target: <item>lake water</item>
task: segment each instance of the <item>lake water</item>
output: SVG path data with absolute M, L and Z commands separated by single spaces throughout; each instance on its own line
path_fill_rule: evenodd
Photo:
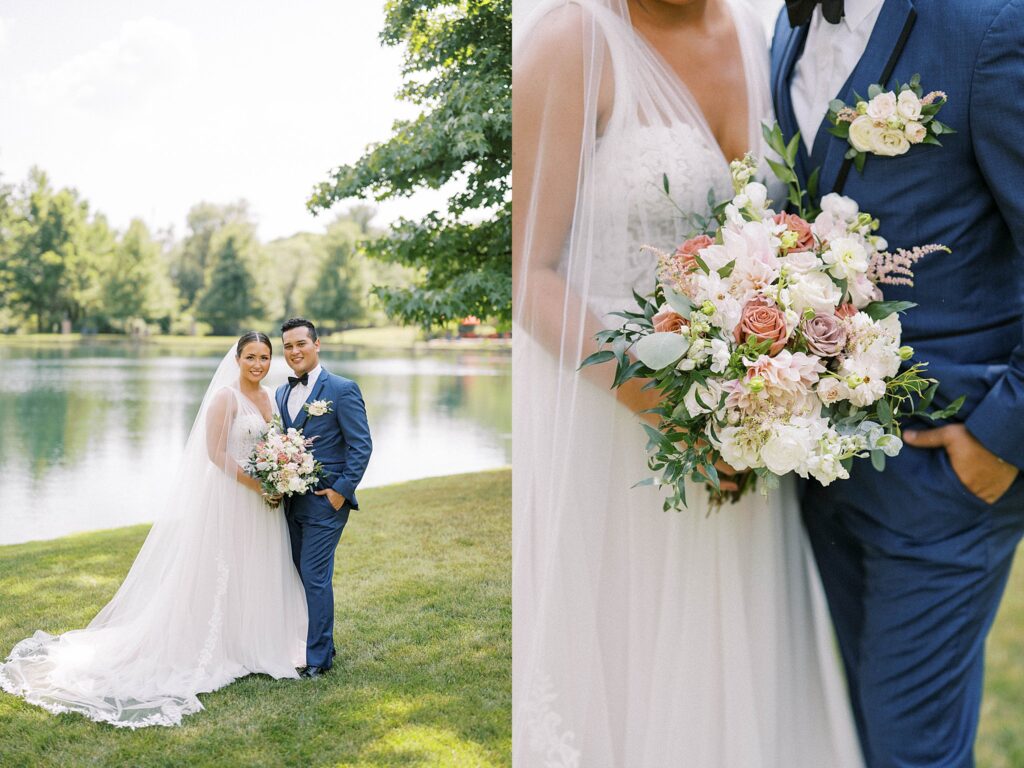
M 174 482 L 173 471 L 211 376 L 224 354 L 119 344 L 92 343 L 65 347 L 0 347 L 0 544 L 52 538 L 72 533 L 153 521 Z M 357 381 L 363 392 L 375 447 L 362 488 L 414 479 L 495 468 L 511 463 L 511 357 L 500 352 L 436 351 L 401 353 L 374 351 L 341 352 L 324 350 L 320 359 L 328 370 Z M 276 388 L 289 373 L 282 357 L 276 357 L 265 383 Z

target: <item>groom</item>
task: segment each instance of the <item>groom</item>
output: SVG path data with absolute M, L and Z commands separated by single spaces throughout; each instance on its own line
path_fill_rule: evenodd
M 836 626 L 863 750 L 869 768 L 970 767 L 981 698 L 985 639 L 996 612 L 1024 523 L 1024 345 L 1022 341 L 1024 240 L 1024 0 L 789 0 L 776 25 L 772 51 L 772 87 L 778 119 L 788 139 L 799 130 L 803 138 L 798 161 L 804 179 L 820 166 L 820 192 L 840 191 L 880 220 L 890 249 L 935 242 L 951 247 L 952 254 L 931 254 L 915 266 L 915 287 L 886 287 L 886 299 L 914 301 L 919 305 L 903 317 L 904 338 L 941 382 L 934 404 L 941 408 L 963 393 L 967 399 L 954 424 L 907 424 L 907 448 L 880 474 L 860 462 L 849 480 L 824 488 L 810 482 L 803 498 L 804 516 Z M 918 144 L 901 156 L 869 155 L 861 173 L 844 156 L 850 146 L 826 131 L 829 100 L 837 98 L 850 105 L 875 82 L 888 89 L 907 82 L 918 73 L 925 92 L 942 91 L 949 98 L 938 117 L 957 132 L 940 136 L 942 146 Z
M 311 451 L 325 471 L 316 492 L 291 498 L 286 505 L 286 517 L 289 527 L 293 558 L 305 591 L 309 619 L 305 668 L 301 671 L 302 677 L 317 678 L 331 668 L 335 653 L 333 639 L 334 613 L 333 577 L 335 551 L 351 510 L 359 508 L 355 491 L 367 467 L 372 447 L 363 398 L 355 382 L 330 373 L 319 362 L 320 345 L 314 323 L 301 318 L 286 320 L 281 328 L 285 357 L 294 374 L 277 390 L 276 397 L 285 428 L 301 429 L 306 438 L 315 438 Z

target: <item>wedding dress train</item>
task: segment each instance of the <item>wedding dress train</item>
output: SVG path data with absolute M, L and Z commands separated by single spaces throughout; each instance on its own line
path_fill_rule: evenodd
M 196 419 L 174 487 L 176 494 L 152 529 L 119 591 L 85 629 L 53 635 L 40 631 L 16 645 L 5 663 L 0 664 L 0 688 L 54 713 L 77 712 L 93 720 L 127 728 L 179 724 L 183 716 L 204 709 L 196 694 L 213 691 L 246 674 L 263 673 L 276 678 L 298 678 L 296 667 L 305 664 L 306 608 L 301 582 L 293 564 L 286 521 L 282 510 L 269 508 L 257 494 L 239 484 L 234 476 L 234 464 L 242 462 L 267 426 L 259 410 L 237 387 L 238 370 L 233 349 L 221 364 Z M 230 398 L 227 423 L 215 423 L 209 407 L 216 397 Z

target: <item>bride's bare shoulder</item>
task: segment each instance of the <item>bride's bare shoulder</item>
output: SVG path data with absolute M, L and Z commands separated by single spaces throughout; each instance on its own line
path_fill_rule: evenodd
M 513 94 L 526 97 L 535 92 L 537 97 L 543 99 L 582 93 L 585 75 L 585 61 L 593 59 L 594 45 L 603 45 L 607 50 L 607 39 L 612 28 L 621 26 L 623 22 L 606 8 L 584 0 L 566 0 L 540 8 L 528 22 L 529 26 L 516 47 L 513 66 L 514 79 Z M 602 102 L 606 101 L 604 81 L 609 79 L 609 73 L 602 72 Z

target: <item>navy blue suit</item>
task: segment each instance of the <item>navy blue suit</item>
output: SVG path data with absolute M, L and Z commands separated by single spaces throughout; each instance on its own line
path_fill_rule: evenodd
M 317 496 L 312 492 L 286 500 L 285 512 L 289 527 L 293 558 L 304 586 L 309 617 L 307 641 L 307 664 L 327 669 L 332 666 L 334 613 L 333 578 L 335 551 L 351 510 L 358 509 L 356 488 L 366 470 L 372 447 L 363 399 L 356 383 L 322 369 L 306 401 L 331 400 L 332 413 L 311 418 L 303 408 L 292 423 L 287 405 L 290 388 L 287 384 L 277 390 L 276 397 L 285 427 L 301 429 L 306 438 L 315 438 L 312 447 L 313 456 L 324 466 L 325 474 L 316 489 L 331 488 L 345 498 L 343 506 L 336 512 L 325 494 Z
M 896 159 L 869 155 L 862 174 L 851 168 L 843 192 L 879 219 L 891 249 L 937 242 L 951 247 L 952 254 L 931 254 L 915 267 L 915 287 L 884 287 L 886 299 L 915 301 L 919 306 L 903 316 L 904 339 L 942 383 L 934 402 L 940 408 L 962 394 L 967 400 L 957 419 L 988 449 L 1016 467 L 1024 467 L 1024 300 L 1020 278 L 1024 260 L 1024 0 L 886 0 L 864 55 L 837 97 L 850 104 L 893 63 L 889 87 L 919 73 L 924 91 L 941 90 L 949 97 L 938 118 L 958 132 L 940 137 L 944 146 L 917 145 Z M 944 451 L 907 448 L 880 473 L 858 461 L 850 479 L 824 488 L 811 481 L 804 489 L 803 512 L 836 626 L 862 744 L 870 768 L 971 766 L 982 687 L 984 641 L 996 611 L 1024 525 L 1024 482 L 1021 478 L 992 506 L 972 494 L 958 479 Z M 772 53 L 772 85 L 779 122 L 788 139 L 797 129 L 788 87 L 808 29 L 791 29 L 784 11 L 777 23 Z M 841 171 L 846 142 L 827 133 L 824 117 L 809 157 L 801 144 L 800 173 L 821 167 L 821 193 L 832 190 Z

